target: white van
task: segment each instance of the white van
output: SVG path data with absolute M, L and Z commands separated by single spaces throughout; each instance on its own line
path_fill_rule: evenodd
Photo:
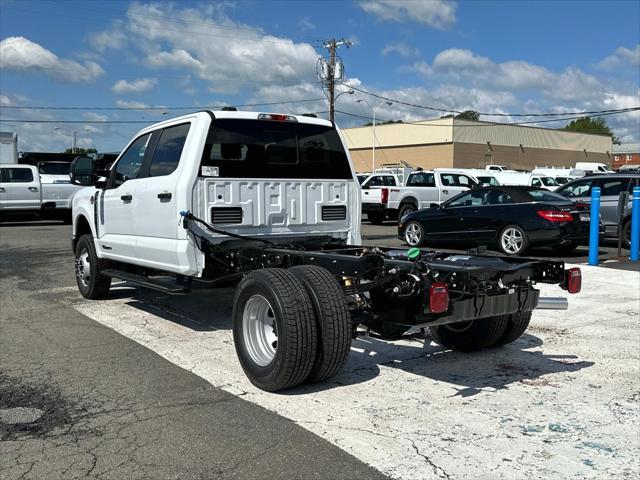
M 607 165 L 603 163 L 591 162 L 577 162 L 574 169 L 581 170 L 591 173 L 615 173 Z

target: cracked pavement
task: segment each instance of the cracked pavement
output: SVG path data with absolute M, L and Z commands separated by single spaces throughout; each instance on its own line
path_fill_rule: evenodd
M 61 299 L 80 299 L 75 292 L 69 226 L 37 222 L 33 226 L 0 226 L 0 410 L 7 419 L 42 410 L 42 416 L 30 423 L 0 422 L 0 479 L 87 478 L 113 479 L 160 478 L 208 479 L 317 478 L 384 478 L 379 472 L 293 422 L 236 395 L 232 394 L 169 362 L 152 351 L 83 315 Z

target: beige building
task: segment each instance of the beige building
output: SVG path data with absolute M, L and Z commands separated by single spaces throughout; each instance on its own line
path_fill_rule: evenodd
M 588 134 L 543 128 L 447 118 L 407 123 L 376 125 L 375 168 L 404 162 L 412 166 L 427 169 L 439 167 L 466 168 L 482 168 L 488 164 L 506 165 L 514 169 L 531 169 L 537 166 L 574 166 L 576 162 L 592 161 L 611 164 L 612 140 L 609 136 Z M 372 170 L 372 126 L 342 129 L 357 172 L 366 172 Z

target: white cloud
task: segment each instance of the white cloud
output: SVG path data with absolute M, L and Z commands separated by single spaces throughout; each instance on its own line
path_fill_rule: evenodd
M 53 79 L 66 82 L 92 82 L 98 77 L 104 74 L 104 70 L 96 62 L 86 61 L 82 64 L 72 60 L 61 58 L 40 45 L 22 37 L 8 37 L 0 42 L 0 67 L 7 70 L 20 71 L 41 71 Z
M 388 44 L 381 50 L 381 54 L 386 56 L 392 53 L 396 53 L 403 57 L 414 57 L 419 55 L 420 51 L 417 47 L 413 47 L 407 44 L 400 42 Z
M 600 62 L 598 64 L 599 67 L 606 70 L 610 70 L 624 66 L 629 65 L 636 68 L 640 66 L 640 43 L 633 48 L 620 47 L 612 54 L 608 56 Z
M 142 93 L 147 92 L 153 89 L 157 82 L 156 78 L 142 78 L 131 82 L 124 80 L 120 80 L 115 83 L 112 88 L 112 91 L 118 94 Z
M 11 106 L 13 103 L 9 96 L 2 94 L 0 94 L 0 105 L 5 106 Z
M 298 22 L 298 26 L 299 30 L 303 32 L 307 32 L 311 31 L 315 29 L 315 24 L 312 23 L 309 17 L 304 17 Z
M 94 112 L 83 112 L 82 114 L 83 118 L 84 118 L 89 121 L 103 122 L 109 119 L 107 115 L 98 114 Z
M 92 34 L 89 38 L 89 42 L 97 52 L 102 53 L 109 49 L 118 49 L 124 47 L 127 43 L 127 36 L 123 29 L 123 23 L 120 21 L 115 22 L 110 30 Z
M 359 6 L 366 12 L 378 17 L 380 20 L 402 22 L 410 20 L 418 22 L 437 29 L 448 29 L 456 23 L 456 18 L 455 14 L 457 6 L 455 2 L 447 0 L 365 0 L 359 2 Z
M 261 29 L 234 22 L 214 8 L 204 5 L 192 8 L 179 8 L 180 4 L 159 3 L 149 4 L 133 3 L 128 9 L 126 22 L 119 30 L 126 33 L 130 45 L 138 49 L 144 64 L 153 69 L 177 69 L 209 84 L 209 91 L 232 93 L 247 87 L 254 89 L 261 85 L 290 85 L 305 81 L 314 81 L 317 53 L 311 45 L 265 34 Z

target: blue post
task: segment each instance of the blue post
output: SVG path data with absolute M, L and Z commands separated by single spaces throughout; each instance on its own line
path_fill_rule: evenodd
M 591 197 L 590 227 L 589 248 L 589 265 L 598 266 L 599 231 L 600 207 L 600 187 L 593 187 Z
M 632 207 L 631 230 L 630 260 L 635 262 L 639 260 L 640 238 L 640 187 L 633 187 Z

